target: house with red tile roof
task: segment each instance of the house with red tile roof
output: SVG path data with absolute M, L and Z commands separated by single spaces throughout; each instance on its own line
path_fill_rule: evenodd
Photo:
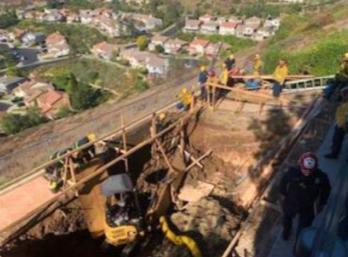
M 36 99 L 36 103 L 37 107 L 39 107 L 42 113 L 47 117 L 53 120 L 55 116 L 61 108 L 66 107 L 70 107 L 70 103 L 69 98 L 67 94 L 63 92 L 54 90 L 49 90 L 39 95 Z
M 108 60 L 110 60 L 119 49 L 118 45 L 110 44 L 104 41 L 97 44 L 92 47 L 91 52 L 96 57 Z
M 47 51 L 49 56 L 55 58 L 68 55 L 70 52 L 70 48 L 64 36 L 59 33 L 60 32 L 55 32 L 47 37 L 46 39 L 46 43 Z
M 205 54 L 205 50 L 208 45 L 209 45 L 209 41 L 208 41 L 204 39 L 195 38 L 190 44 L 188 48 L 189 54 L 192 55 L 203 55 Z
M 232 22 L 224 22 L 220 24 L 219 34 L 222 35 L 235 35 L 236 33 L 236 29 L 238 25 L 238 23 Z

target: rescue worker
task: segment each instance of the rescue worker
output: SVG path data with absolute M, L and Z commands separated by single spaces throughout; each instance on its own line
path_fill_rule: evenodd
M 219 83 L 219 79 L 218 79 L 214 70 L 212 69 L 211 68 L 208 72 L 208 76 L 207 83 L 210 84 L 217 84 Z
M 59 190 L 63 183 L 62 176 L 62 172 L 64 168 L 64 159 L 60 159 L 55 163 L 45 169 L 44 177 L 48 180 L 49 183 L 48 186 L 51 191 L 55 193 Z M 53 154 L 50 158 L 52 160 L 59 158 L 67 153 L 73 149 L 68 148 L 57 152 Z
M 260 89 L 261 80 L 258 78 L 261 76 L 263 68 L 263 63 L 259 54 L 256 54 L 255 56 L 254 63 L 253 67 L 252 74 L 254 77 L 255 78 L 246 81 L 246 88 L 250 90 Z
M 185 86 L 180 92 L 177 97 L 178 97 L 179 101 L 179 103 L 177 105 L 178 110 L 183 111 L 189 110 L 188 109 L 192 103 L 193 99 L 193 96 Z
M 222 71 L 220 75 L 219 80 L 221 84 L 227 86 L 229 79 L 229 71 L 225 62 L 224 64 L 223 62 L 222 67 Z
M 207 68 L 204 66 L 202 66 L 198 77 L 198 83 L 200 91 L 200 97 L 203 101 L 207 100 L 207 86 L 206 84 L 208 79 L 208 75 Z
M 348 52 L 346 53 L 345 53 L 342 59 L 342 64 L 341 62 L 340 68 L 335 77 L 335 78 L 329 81 L 327 86 L 324 90 L 324 97 L 328 99 L 330 99 L 336 90 L 340 90 L 345 87 L 348 86 Z
M 90 146 L 74 154 L 73 153 L 74 160 L 75 162 L 82 163 L 86 163 L 90 161 L 96 154 L 95 146 L 94 144 Z M 75 149 L 77 149 L 88 143 L 96 141 L 96 135 L 93 133 L 89 133 L 88 135 L 82 138 L 73 144 L 72 148 Z
M 347 130 L 347 126 L 348 104 L 348 87 L 344 87 L 340 92 L 342 102 L 338 107 L 336 111 L 336 124 L 334 130 L 334 134 L 332 139 L 331 152 L 325 155 L 325 158 L 331 159 L 335 159 L 339 156 L 342 146 L 343 141 Z
M 165 112 L 161 112 L 156 118 L 156 131 L 159 132 L 166 128 L 170 124 L 170 120 L 168 119 L 167 118 L 167 114 Z
M 282 178 L 280 184 L 280 192 L 282 196 L 283 222 L 283 231 L 282 236 L 284 240 L 288 240 L 291 232 L 293 218 L 298 214 L 299 216 L 299 223 L 297 229 L 296 238 L 303 228 L 311 226 L 313 220 L 316 214 L 320 212 L 326 204 L 331 191 L 331 187 L 327 175 L 318 168 L 318 160 L 314 153 L 308 152 L 301 155 L 301 156 L 296 167 L 290 167 L 287 173 Z
M 273 92 L 273 96 L 275 97 L 279 97 L 285 82 L 286 78 L 288 75 L 288 66 L 287 62 L 283 59 L 280 59 L 276 68 L 273 74 L 274 82 L 272 90 Z
M 235 65 L 235 58 L 234 54 L 231 53 L 227 59 L 224 61 L 226 62 L 224 62 L 228 71 L 232 70 L 232 69 Z

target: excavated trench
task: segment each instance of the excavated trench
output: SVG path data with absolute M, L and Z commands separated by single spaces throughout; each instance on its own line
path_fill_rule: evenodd
M 196 166 L 187 173 L 176 202 L 171 207 L 168 215 L 176 230 L 186 233 L 196 240 L 205 256 L 220 256 L 238 230 L 241 222 L 245 217 L 247 213 L 246 209 L 253 195 L 258 193 L 261 174 L 253 170 L 253 164 L 266 156 L 266 153 L 274 152 L 278 150 L 281 139 L 289 134 L 293 126 L 299 118 L 306 105 L 311 101 L 311 97 L 299 101 L 303 106 L 299 108 L 278 108 L 270 105 L 262 108 L 258 105 L 226 101 L 222 102 L 216 112 L 208 110 L 201 115 L 198 122 L 188 125 L 187 152 L 196 159 L 211 149 L 213 154 L 201 161 L 203 169 Z M 81 205 L 77 199 L 59 209 L 6 248 L 0 255 L 6 257 L 69 257 L 84 256 L 98 257 L 117 256 L 115 252 L 103 252 L 100 247 L 102 240 L 93 240 L 88 232 Z M 168 172 L 168 168 L 163 158 L 152 158 L 151 145 L 147 145 L 129 158 L 131 176 L 137 179 L 137 188 L 145 195 L 149 195 L 152 190 L 156 190 L 156 184 L 163 180 Z M 151 235 L 151 241 L 148 247 L 134 256 L 175 257 L 191 256 L 185 248 L 175 246 L 162 236 L 162 232 L 159 230 Z M 132 144 L 139 142 L 148 132 L 148 126 L 146 125 L 131 135 Z M 170 160 L 174 162 L 176 150 L 172 150 L 166 146 Z M 111 169 L 111 173 L 124 169 L 123 161 Z M 170 134 L 161 140 L 170 142 L 175 135 Z

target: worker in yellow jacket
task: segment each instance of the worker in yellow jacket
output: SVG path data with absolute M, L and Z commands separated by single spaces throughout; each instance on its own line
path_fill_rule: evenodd
M 250 90 L 255 90 L 259 89 L 261 85 L 261 81 L 259 78 L 262 73 L 263 65 L 263 63 L 259 54 L 256 54 L 255 56 L 253 68 L 252 73 L 252 75 L 256 77 L 255 78 L 248 80 L 245 83 L 246 88 Z
M 222 66 L 222 72 L 220 74 L 219 78 L 219 82 L 223 85 L 227 86 L 229 79 L 229 71 L 225 63 L 223 63 Z
M 340 93 L 342 98 L 342 102 L 338 107 L 336 111 L 336 124 L 333 137 L 332 140 L 331 152 L 325 155 L 325 157 L 331 159 L 335 159 L 339 156 L 344 138 L 348 128 L 347 126 L 348 108 L 348 87 L 344 87 L 346 88 L 341 89 Z
M 273 88 L 273 96 L 275 97 L 279 97 L 280 94 L 284 85 L 286 78 L 288 75 L 288 66 L 287 62 L 283 59 L 280 59 L 276 68 L 273 74 L 274 81 Z
M 184 111 L 188 110 L 188 109 L 192 103 L 193 99 L 193 96 L 185 86 L 180 92 L 177 97 L 178 97 L 179 101 L 178 105 L 177 103 L 177 107 L 180 111 Z

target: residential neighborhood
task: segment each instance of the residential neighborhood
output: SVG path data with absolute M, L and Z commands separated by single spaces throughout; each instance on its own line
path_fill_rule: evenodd
M 8 96 L 0 102 L 7 103 L 8 108 L 6 110 L 10 109 L 17 113 L 25 113 L 27 108 L 33 107 L 37 107 L 40 111 L 42 115 L 49 119 L 54 119 L 61 108 L 65 107 L 70 109 L 70 105 L 69 96 L 65 92 L 56 90 L 54 86 L 50 82 L 38 81 L 34 79 L 29 79 L 21 77 L 14 77 L 4 76 L 0 78 L 0 90 L 1 94 L 6 96 Z
M 183 30 L 186 33 L 190 33 L 210 35 L 232 35 L 241 38 L 248 38 L 256 41 L 260 41 L 264 40 L 273 36 L 280 26 L 280 18 L 271 18 L 263 19 L 255 16 L 248 18 L 243 19 L 235 16 L 225 17 L 217 17 L 209 15 L 204 15 L 196 19 L 186 18 L 185 23 Z

